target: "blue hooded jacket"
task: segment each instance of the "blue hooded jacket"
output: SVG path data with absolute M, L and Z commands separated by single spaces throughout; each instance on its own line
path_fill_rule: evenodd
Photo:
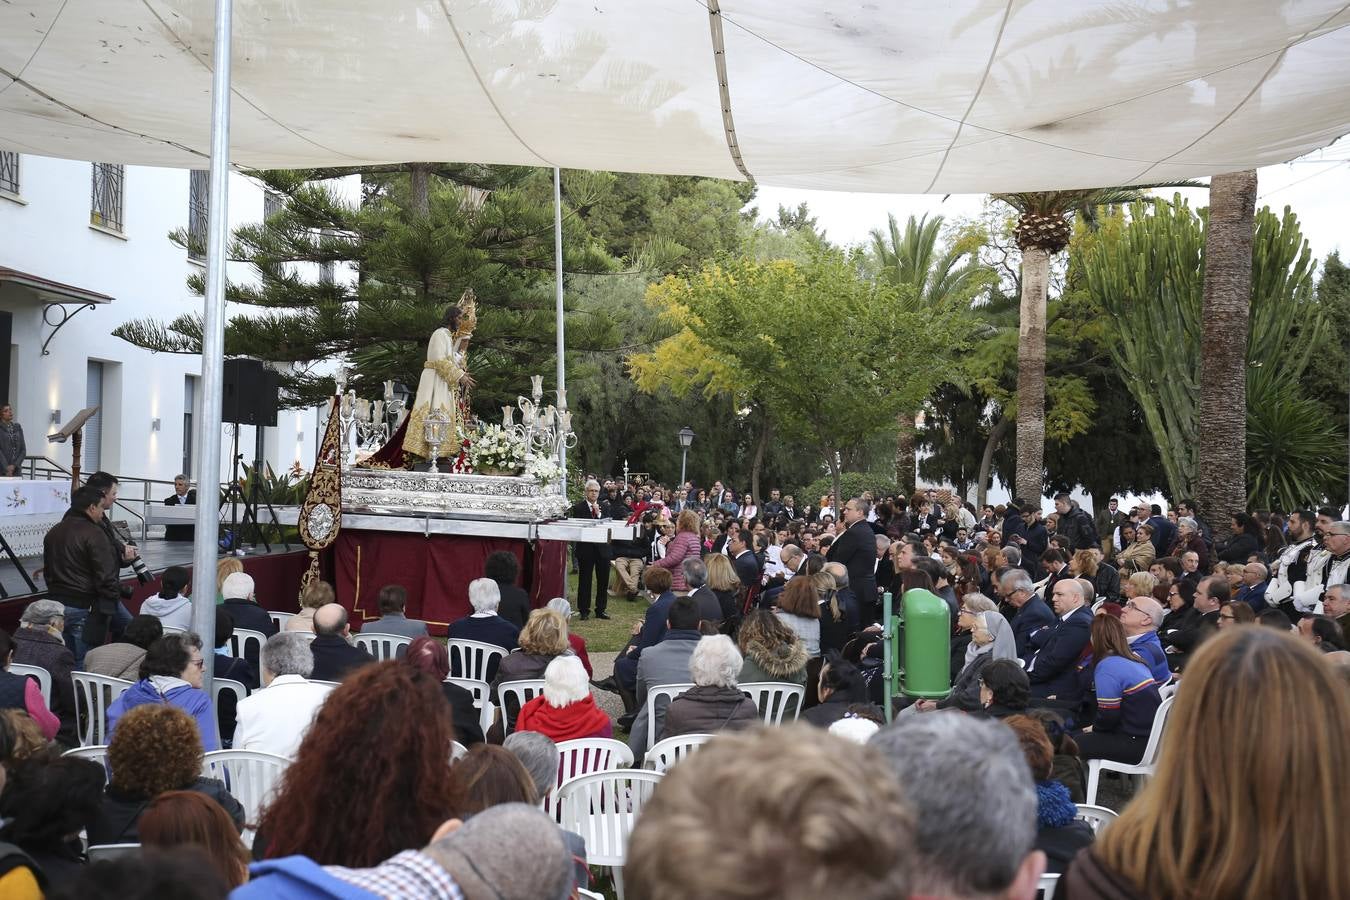
M 323 867 L 304 856 L 291 856 L 253 864 L 250 868 L 250 881 L 234 890 L 230 895 L 230 900 L 320 900 L 379 900 L 378 896 L 339 879 L 326 872 Z
M 220 749 L 215 710 L 208 695 L 202 690 L 186 685 L 181 685 L 170 690 L 166 695 L 162 695 L 149 679 L 142 679 L 134 684 L 115 700 L 108 708 L 105 735 L 112 736 L 120 718 L 135 707 L 149 703 L 167 703 L 183 710 L 196 721 L 205 753 Z
M 1164 685 L 1171 679 L 1172 675 L 1164 649 L 1156 631 L 1147 631 L 1132 641 L 1129 646 L 1142 660 L 1149 669 L 1152 676 L 1159 685 Z

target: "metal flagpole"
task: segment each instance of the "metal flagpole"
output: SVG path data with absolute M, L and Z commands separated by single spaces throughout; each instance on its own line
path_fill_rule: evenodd
M 554 166 L 555 236 L 555 309 L 556 331 L 556 380 L 560 398 L 565 396 L 565 353 L 563 264 L 561 210 L 560 169 Z M 566 443 L 563 439 L 559 444 L 559 465 L 561 472 L 560 482 L 563 495 L 566 496 L 567 488 Z
M 209 189 L 209 214 L 202 341 L 201 412 L 196 439 L 199 489 L 196 509 L 193 565 L 192 626 L 203 642 L 205 666 L 203 688 L 210 694 L 215 626 L 215 580 L 219 518 L 225 273 L 228 214 L 232 0 L 215 0 Z

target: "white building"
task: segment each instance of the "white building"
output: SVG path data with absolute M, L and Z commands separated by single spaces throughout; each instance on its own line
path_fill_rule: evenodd
M 102 469 L 125 478 L 167 480 L 184 471 L 196 482 L 201 478 L 194 455 L 196 411 L 202 408 L 199 355 L 153 354 L 109 334 L 127 320 L 148 317 L 167 322 L 181 314 L 200 313 L 203 301 L 186 287 L 186 277 L 203 266 L 168 239 L 171 231 L 192 227 L 206 231 L 207 173 L 70 161 L 0 151 L 0 347 L 8 352 L 7 366 L 0 365 L 0 399 L 12 403 L 25 433 L 29 456 L 45 456 L 66 468 L 71 464 L 69 444 L 48 443 L 46 437 L 86 406 L 101 406 L 101 413 L 85 427 L 81 467 L 86 473 Z M 263 428 L 265 457 L 279 473 L 297 462 L 307 471 L 313 464 L 319 419 L 318 410 L 280 411 L 276 428 Z M 266 200 L 262 185 L 236 173 L 229 184 L 229 227 L 263 219 Z M 232 428 L 224 427 L 221 479 L 228 479 L 232 465 Z M 254 428 L 239 429 L 239 450 L 250 463 L 254 454 Z M 231 280 L 249 279 L 248 267 L 231 264 Z M 239 314 L 238 306 L 227 308 L 227 317 Z

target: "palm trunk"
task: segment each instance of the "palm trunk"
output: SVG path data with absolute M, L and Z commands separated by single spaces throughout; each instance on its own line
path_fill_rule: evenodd
M 1257 174 L 1254 169 L 1214 176 L 1211 180 L 1209 216 L 1205 240 L 1205 263 L 1201 334 L 1201 371 L 1198 416 L 1199 454 L 1197 498 L 1218 539 L 1230 536 L 1229 514 L 1247 509 L 1245 449 L 1246 409 L 1246 354 L 1249 328 L 1255 199 L 1257 191 Z
M 1022 258 L 1022 289 L 1020 310 L 1017 397 L 1017 459 L 1015 484 L 1017 496 L 1031 503 L 1038 503 L 1042 496 L 1044 483 L 1046 312 L 1050 255 L 1044 248 L 1032 247 L 1024 250 Z
M 411 164 L 409 168 L 411 205 L 413 212 L 420 217 L 428 218 L 430 214 L 429 205 L 429 166 L 421 163 Z
M 752 464 L 751 483 L 751 492 L 757 505 L 762 506 L 763 502 L 760 487 L 764 458 L 766 453 L 772 426 L 771 422 L 766 416 L 764 420 L 756 446 Z
M 907 497 L 912 496 L 916 488 L 917 472 L 916 444 L 917 416 L 903 411 L 897 418 L 897 437 L 895 461 L 895 477 L 898 490 L 900 494 Z
M 992 466 L 993 456 L 1012 422 L 1005 411 L 1000 417 L 987 438 L 982 456 L 979 472 L 976 507 L 981 509 L 986 505 L 988 488 Z

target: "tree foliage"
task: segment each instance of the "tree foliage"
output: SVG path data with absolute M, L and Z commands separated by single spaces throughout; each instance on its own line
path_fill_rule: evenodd
M 1179 197 L 1172 202 L 1132 203 L 1127 221 L 1120 212 L 1118 226 L 1087 250 L 1084 266 L 1086 288 L 1108 314 L 1111 356 L 1140 408 L 1158 449 L 1173 497 L 1193 496 L 1198 478 L 1198 382 L 1204 247 L 1205 213 L 1192 211 Z M 1311 254 L 1290 209 L 1280 217 L 1265 207 L 1256 214 L 1250 328 L 1247 350 L 1248 430 L 1250 440 L 1253 420 L 1270 420 L 1270 409 L 1254 412 L 1264 405 L 1285 403 L 1298 386 L 1313 350 L 1326 336 L 1326 316 L 1313 294 Z M 1322 474 L 1307 466 L 1296 474 L 1297 459 L 1272 453 L 1273 442 L 1256 438 L 1247 458 L 1248 467 L 1271 473 L 1283 468 L 1283 476 L 1263 475 L 1262 484 L 1319 483 Z
M 639 387 L 649 392 L 665 388 L 688 391 L 720 377 L 747 406 L 760 410 L 779 438 L 812 448 L 836 476 L 840 470 L 843 453 L 888 426 L 900 410 L 915 408 L 948 373 L 932 366 L 926 350 L 929 343 L 960 348 L 962 313 L 958 306 L 918 313 L 897 288 L 860 277 L 856 262 L 837 250 L 819 250 L 804 266 L 787 260 L 763 262 L 741 256 L 707 266 L 688 277 L 669 277 L 648 289 L 648 299 L 680 331 L 653 352 L 629 357 L 633 376 Z

